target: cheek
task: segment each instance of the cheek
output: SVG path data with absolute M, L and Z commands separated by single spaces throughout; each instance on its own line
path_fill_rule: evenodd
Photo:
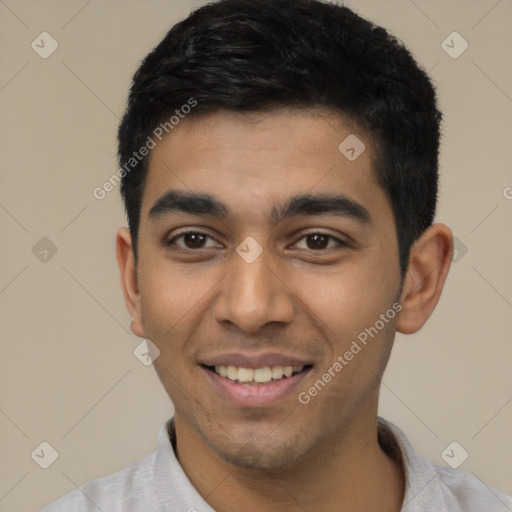
M 372 325 L 390 308 L 398 290 L 399 281 L 393 277 L 391 272 L 384 272 L 378 262 L 368 258 L 368 264 L 356 263 L 339 266 L 336 270 L 328 273 L 320 273 L 305 275 L 296 280 L 294 288 L 301 300 L 325 333 L 327 337 L 332 338 L 334 334 L 342 345 L 346 343 L 347 339 L 356 336 L 359 332 Z
M 195 308 L 200 307 L 201 301 L 206 299 L 209 291 L 213 289 L 216 281 L 208 269 L 189 266 L 189 268 L 165 261 L 162 263 L 154 261 L 147 264 L 145 270 L 140 276 L 140 291 L 144 316 L 146 321 L 156 325 L 172 325 L 189 313 L 193 314 Z
M 146 335 L 150 339 L 162 350 L 172 351 L 187 338 L 186 326 L 188 318 L 193 315 L 195 310 L 200 307 L 201 298 L 204 294 L 203 285 L 199 279 L 184 279 L 182 275 L 169 265 L 148 265 L 145 272 L 140 276 L 140 287 L 142 318 Z

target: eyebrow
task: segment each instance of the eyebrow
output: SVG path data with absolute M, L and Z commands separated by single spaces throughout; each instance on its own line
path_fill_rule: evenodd
M 329 215 L 347 217 L 364 224 L 372 224 L 372 218 L 367 209 L 359 203 L 342 194 L 313 194 L 309 193 L 292 197 L 278 207 L 274 207 L 271 212 L 271 218 L 273 222 L 278 223 L 290 217 L 302 215 L 308 216 L 321 215 Z M 229 208 L 223 203 L 208 194 L 187 192 L 171 189 L 156 201 L 148 213 L 150 220 L 156 220 L 169 214 L 177 213 L 185 213 L 200 216 L 209 216 L 225 220 L 230 214 Z

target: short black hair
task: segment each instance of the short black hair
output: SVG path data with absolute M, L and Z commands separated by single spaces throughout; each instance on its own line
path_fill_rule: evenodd
M 121 188 L 136 256 L 142 197 L 148 166 L 148 156 L 133 158 L 134 152 L 149 144 L 158 126 L 165 122 L 166 132 L 172 127 L 169 119 L 187 105 L 185 112 L 192 116 L 223 110 L 242 112 L 263 112 L 283 108 L 309 108 L 335 111 L 356 123 L 371 136 L 376 152 L 373 169 L 378 182 L 389 198 L 395 218 L 402 277 L 406 271 L 412 243 L 432 224 L 435 214 L 438 189 L 438 160 L 441 116 L 432 82 L 402 43 L 382 28 L 362 18 L 347 7 L 315 0 L 220 0 L 197 9 L 186 19 L 175 25 L 156 48 L 145 58 L 134 76 L 125 113 L 119 128 L 119 160 L 123 168 Z

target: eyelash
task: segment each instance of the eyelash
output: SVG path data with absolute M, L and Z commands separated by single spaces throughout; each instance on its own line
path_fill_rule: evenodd
M 336 242 L 339 247 L 346 247 L 350 244 L 328 233 L 320 231 L 316 231 L 305 234 L 300 238 L 293 244 L 295 245 L 302 240 L 310 236 L 318 235 L 326 237 L 329 239 L 328 245 L 331 240 Z M 200 231 L 191 230 L 189 231 L 185 231 L 178 234 L 168 241 L 167 240 L 164 245 L 168 247 L 173 245 L 177 240 L 189 234 L 194 234 L 203 236 L 208 238 L 214 241 L 214 238 L 207 234 Z M 179 247 L 182 251 L 193 252 L 198 252 L 208 248 L 191 249 L 189 248 Z M 315 250 L 313 249 L 305 249 L 315 252 L 320 252 L 328 250 L 328 248 Z

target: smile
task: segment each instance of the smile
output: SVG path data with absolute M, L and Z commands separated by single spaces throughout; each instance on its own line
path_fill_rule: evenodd
M 219 398 L 232 406 L 244 408 L 268 407 L 287 399 L 294 399 L 297 391 L 303 381 L 313 368 L 311 364 L 298 366 L 284 365 L 259 366 L 255 368 L 249 368 L 245 366 L 237 366 L 232 364 L 224 365 L 201 365 L 205 375 L 215 393 Z
M 226 366 L 222 365 L 218 365 L 213 367 L 214 372 L 218 375 L 236 383 L 248 385 L 255 385 L 268 384 L 272 382 L 291 377 L 303 371 L 307 366 L 285 366 L 277 365 L 272 367 L 268 366 L 257 368 L 247 368 L 230 365 Z

